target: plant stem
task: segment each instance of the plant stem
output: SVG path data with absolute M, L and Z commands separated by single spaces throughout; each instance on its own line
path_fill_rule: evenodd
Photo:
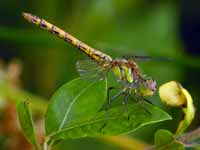
M 46 142 L 44 142 L 43 145 L 43 150 L 48 150 L 48 147 Z
M 44 141 L 43 145 L 42 150 L 48 150 L 48 143 L 47 145 L 49 138 L 47 136 L 44 140 Z

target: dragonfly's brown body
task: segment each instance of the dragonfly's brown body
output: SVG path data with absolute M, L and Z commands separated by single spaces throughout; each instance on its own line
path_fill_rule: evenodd
M 125 59 L 113 59 L 108 55 L 101 52 L 87 45 L 63 30 L 50 23 L 45 20 L 38 17 L 30 14 L 28 13 L 23 13 L 24 18 L 30 22 L 33 23 L 57 36 L 65 41 L 70 43 L 79 49 L 86 54 L 92 59 L 102 66 L 102 67 L 111 69 L 115 75 L 118 79 L 120 81 L 127 84 L 126 88 L 128 87 L 129 89 L 134 88 L 136 88 L 135 85 L 143 84 L 141 85 L 146 88 L 144 93 L 143 91 L 142 95 L 151 95 L 154 93 L 155 89 L 155 82 L 152 80 L 146 80 L 142 77 L 138 67 L 136 63 L 133 59 L 129 60 Z

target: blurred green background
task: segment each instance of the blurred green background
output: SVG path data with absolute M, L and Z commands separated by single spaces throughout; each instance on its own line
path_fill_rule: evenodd
M 76 37 L 90 45 L 114 57 L 121 57 L 127 55 L 136 55 L 160 57 L 168 57 L 172 60 L 168 62 L 139 62 L 142 72 L 155 78 L 159 85 L 168 81 L 175 80 L 180 82 L 192 94 L 197 111 L 198 117 L 199 111 L 198 109 L 199 105 L 200 61 L 198 55 L 200 50 L 198 49 L 200 37 L 196 31 L 196 26 L 191 26 L 191 20 L 200 20 L 194 1 L 152 0 L 27 0 L 13 0 L 3 1 L 0 1 L 0 57 L 7 62 L 16 57 L 21 62 L 23 67 L 21 79 L 23 89 L 40 96 L 49 99 L 55 90 L 63 84 L 79 76 L 75 69 L 75 65 L 76 61 L 85 57 L 80 51 L 70 45 L 29 23 L 24 20 L 21 15 L 22 12 L 29 12 L 39 16 L 64 29 Z M 175 108 L 169 108 L 162 105 L 157 94 L 149 99 L 155 104 L 169 112 L 174 118 L 174 120 L 142 128 L 135 133 L 129 135 L 147 142 L 152 143 L 153 135 L 158 128 L 165 128 L 170 129 L 173 133 L 180 118 L 180 111 Z M 64 141 L 61 147 L 76 150 L 80 150 L 84 147 L 98 150 L 103 149 L 114 149 L 113 145 L 107 144 L 97 139 L 83 139 L 79 140 Z M 197 116 L 192 125 L 191 129 L 195 128 L 200 124 Z M 194 27 L 194 30 L 188 31 L 188 27 Z M 195 48 L 195 43 L 190 41 L 196 41 L 197 45 Z

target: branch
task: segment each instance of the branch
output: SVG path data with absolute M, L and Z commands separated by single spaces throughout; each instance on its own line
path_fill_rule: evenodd
M 190 132 L 184 134 L 179 137 L 178 140 L 179 140 L 186 144 L 191 144 L 193 140 L 198 139 L 196 138 L 200 138 L 200 127 Z

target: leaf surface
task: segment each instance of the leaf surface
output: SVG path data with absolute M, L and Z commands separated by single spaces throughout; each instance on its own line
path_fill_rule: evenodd
M 127 105 L 127 108 L 129 112 L 129 120 L 128 118 L 128 114 L 127 114 L 122 106 L 120 106 L 112 108 L 107 112 L 104 111 L 97 113 L 92 117 L 88 117 L 88 119 L 86 119 L 78 123 L 71 124 L 71 125 L 57 132 L 50 134 L 51 139 L 57 140 L 66 139 L 74 139 L 84 137 L 93 137 L 109 135 L 116 135 L 127 134 L 135 131 L 141 127 L 146 125 L 163 121 L 171 119 L 171 117 L 165 112 L 160 109 L 145 102 L 144 106 L 149 112 L 146 111 L 140 104 L 136 103 Z M 107 118 L 106 115 L 110 115 Z
M 176 140 L 173 135 L 172 133 L 167 130 L 166 130 L 160 129 L 162 130 L 158 130 L 155 135 L 155 142 L 156 150 L 183 150 L 185 149 L 183 143 L 176 141 Z
M 18 118 L 22 129 L 25 136 L 29 142 L 31 144 L 35 146 L 37 150 L 38 147 L 38 144 L 35 136 L 35 132 L 34 130 L 33 123 L 31 115 L 29 106 L 27 102 L 21 102 L 23 101 L 19 102 L 17 106 L 18 114 Z
M 74 80 L 65 84 L 60 88 L 56 92 L 51 99 L 46 115 L 45 120 L 46 135 L 48 135 L 54 132 L 58 132 L 65 128 L 70 127 L 72 123 L 73 124 L 75 123 L 76 124 L 85 118 L 86 118 L 90 116 L 94 116 L 100 109 L 105 101 L 106 98 L 107 88 L 106 80 L 99 81 L 93 82 L 85 81 L 82 79 L 78 78 Z
M 105 102 L 106 98 L 107 84 L 106 80 L 99 81 L 95 82 L 87 82 L 79 78 L 78 78 L 62 86 L 53 96 L 49 105 L 48 110 L 46 114 L 45 127 L 46 125 L 46 134 L 49 139 L 54 141 L 58 141 L 64 139 L 72 139 L 84 137 L 94 137 L 106 135 L 115 135 L 124 134 L 132 132 L 145 125 L 146 125 L 171 119 L 171 118 L 168 114 L 157 107 L 147 103 L 143 101 L 143 105 L 140 103 L 131 101 L 126 105 L 128 113 L 122 105 L 113 106 L 107 111 L 99 111 Z

